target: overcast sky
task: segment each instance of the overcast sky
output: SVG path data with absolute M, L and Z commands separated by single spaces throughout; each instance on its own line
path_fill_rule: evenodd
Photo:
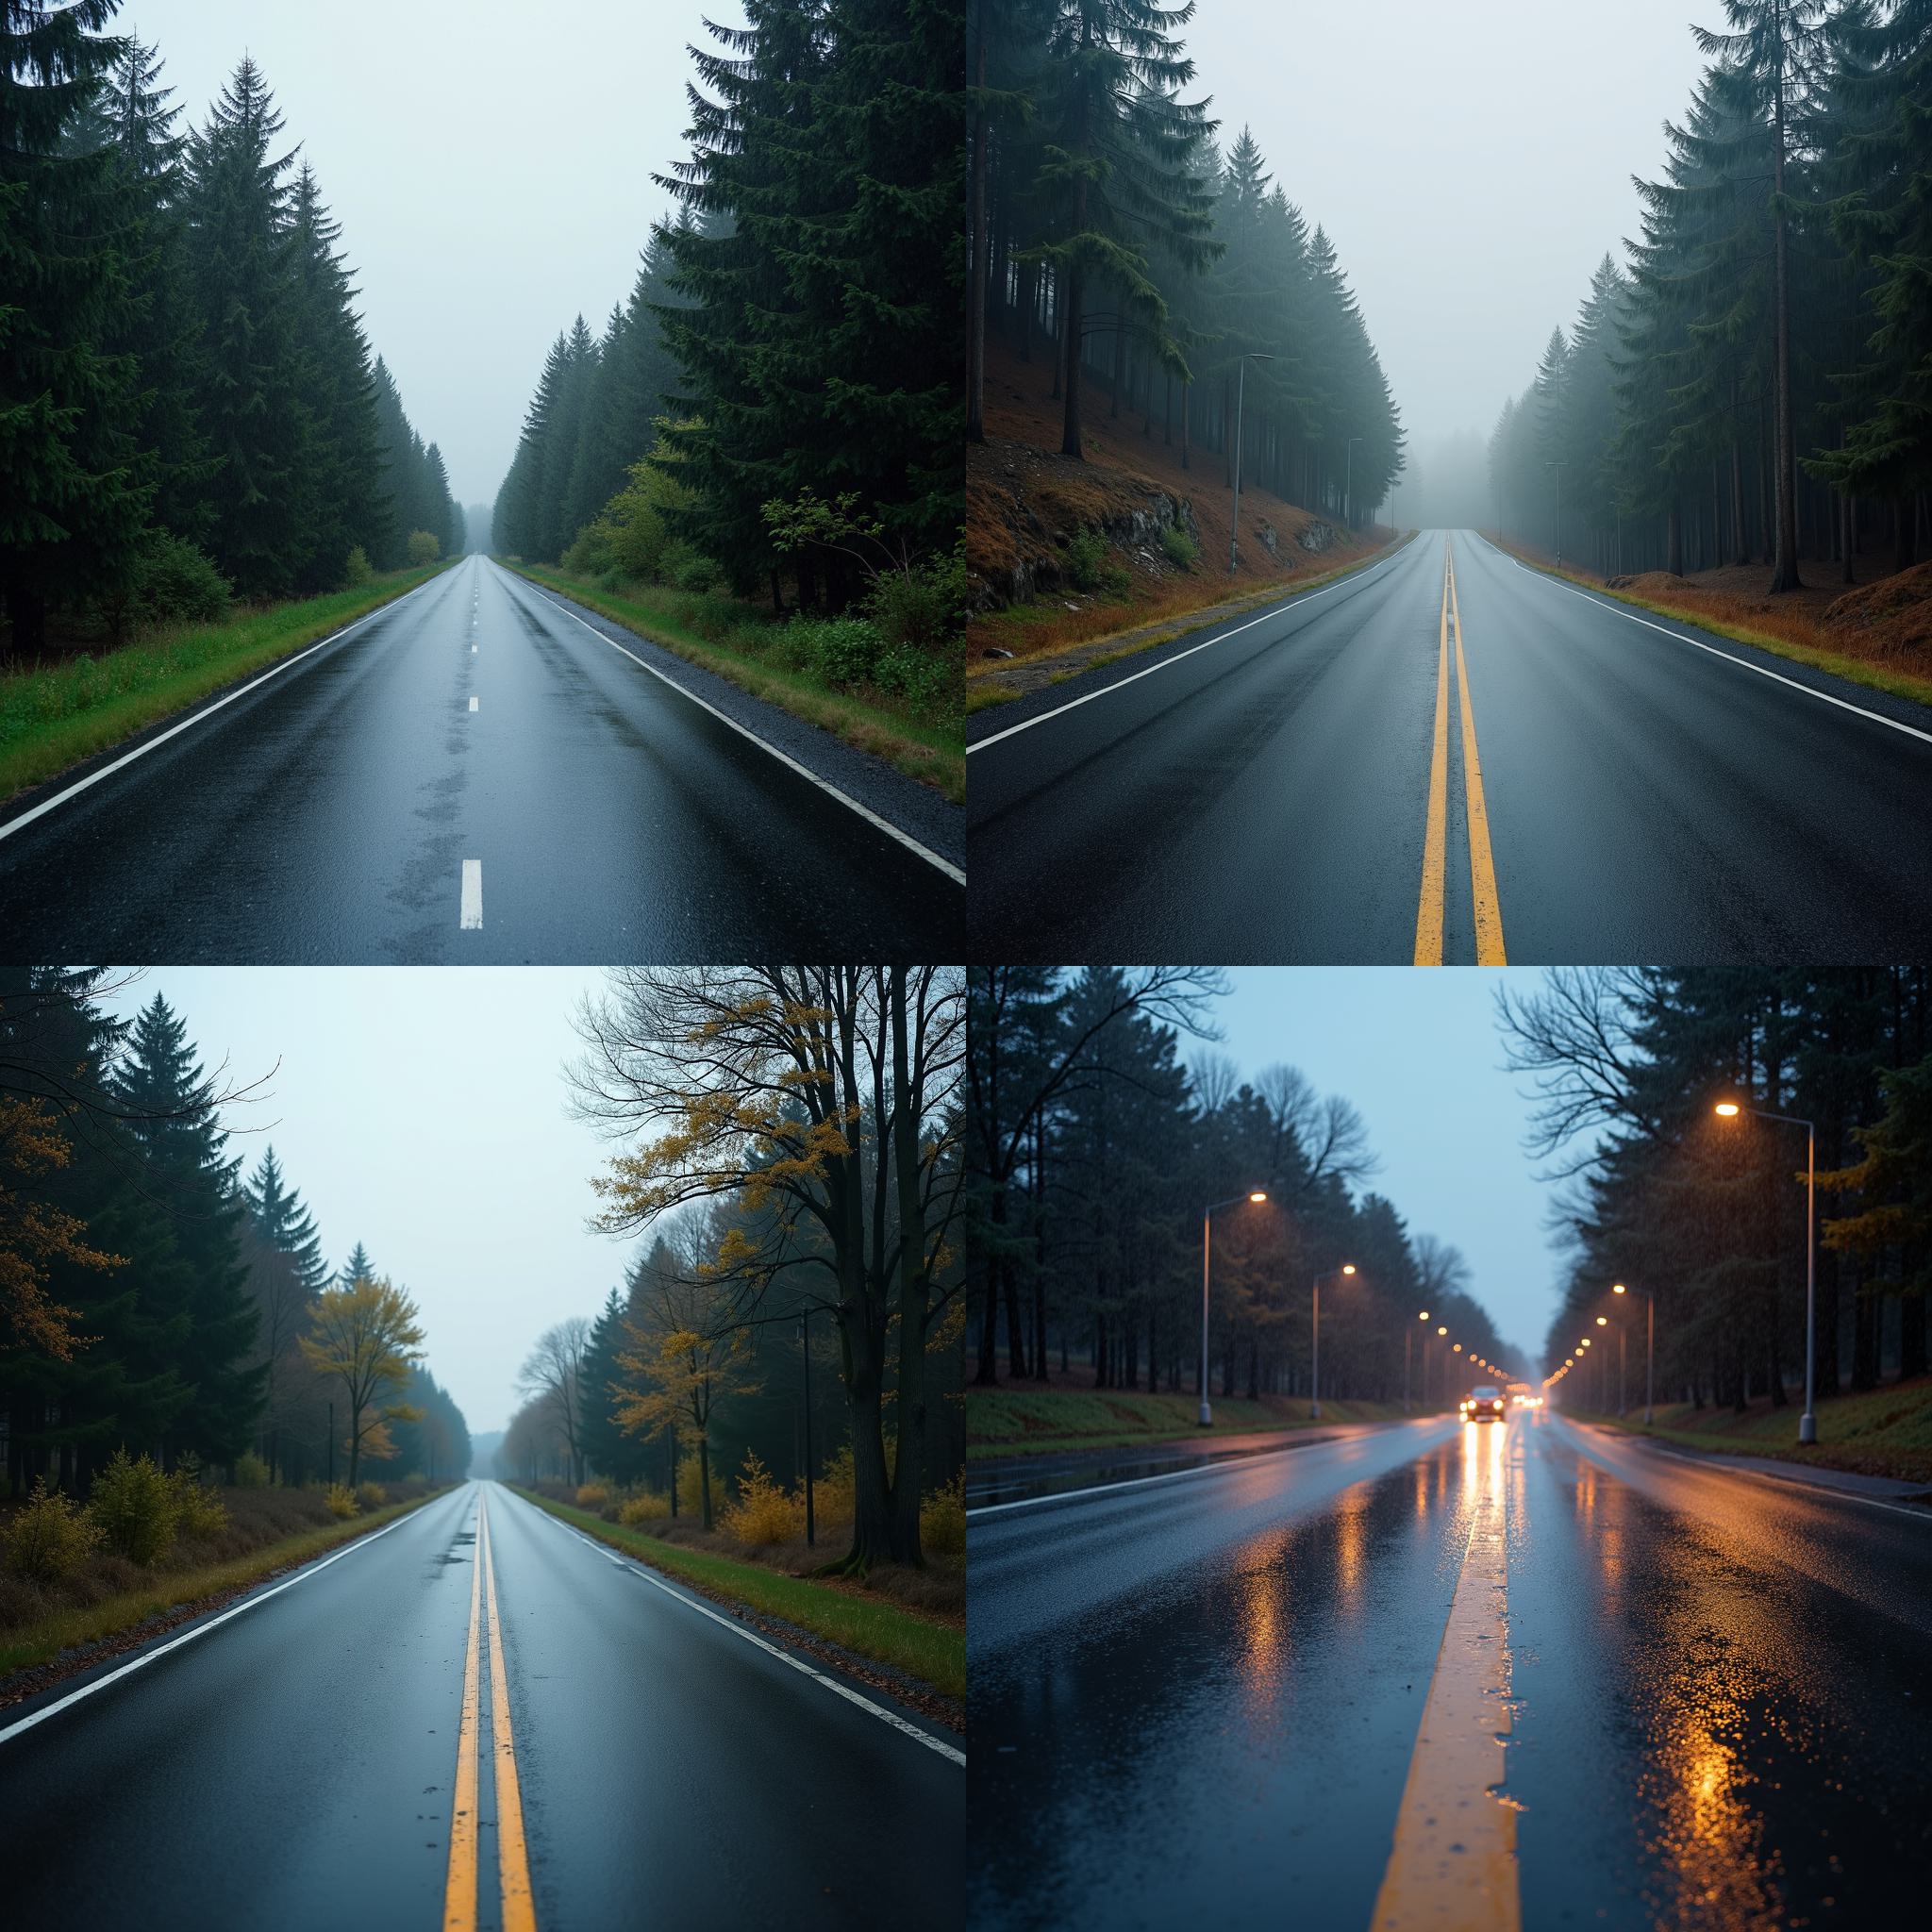
M 1358 298 L 1413 442 L 1424 448 L 1464 425 L 1488 432 L 1506 396 L 1526 386 L 1552 326 L 1572 324 L 1596 262 L 1639 227 L 1633 173 L 1655 178 L 1664 155 L 1663 121 L 1682 118 L 1702 64 L 1687 25 L 1724 26 L 1722 0 L 1404 0 L 1363 6 L 1285 6 L 1279 0 L 1202 0 L 1185 36 L 1225 145 L 1248 123 L 1278 180 L 1310 221 L 1324 224 Z
M 230 1110 L 231 1148 L 252 1171 L 268 1144 L 314 1216 L 332 1268 L 362 1241 L 378 1271 L 408 1289 L 423 1313 L 428 1368 L 455 1397 L 474 1433 L 504 1427 L 516 1404 L 515 1372 L 541 1329 L 572 1313 L 594 1316 L 624 1271 L 628 1246 L 584 1226 L 595 1205 L 590 1183 L 611 1149 L 566 1113 L 562 1068 L 579 1050 L 570 1018 L 580 997 L 604 984 L 595 971 L 532 968 L 157 968 L 141 976 L 111 1004 L 130 1013 L 160 992 L 180 1014 L 209 1070 L 225 1058 L 238 1084 L 269 1075 L 263 1098 Z
M 733 0 L 580 0 L 540 11 L 496 0 L 408 0 L 358 9 L 278 0 L 126 0 L 112 28 L 158 42 L 177 102 L 197 125 L 244 51 L 253 52 L 286 119 L 285 144 L 301 143 L 340 222 L 372 345 L 388 359 L 418 433 L 440 444 L 459 503 L 492 502 L 549 343 L 581 308 L 595 330 L 630 287 L 652 221 L 667 212 L 670 199 L 650 178 L 685 153 L 687 42 L 703 39 L 702 15 L 735 26 L 742 18 Z
M 1438 971 L 1395 968 L 1235 968 L 1233 995 L 1213 1007 L 1224 1040 L 1201 1045 L 1183 1041 L 1183 1052 L 1225 1052 L 1248 1078 L 1277 1060 L 1298 1067 L 1322 1093 L 1339 1093 L 1357 1107 L 1382 1166 L 1365 1186 L 1389 1197 L 1413 1235 L 1429 1233 L 1458 1247 L 1472 1265 L 1472 1289 L 1504 1338 L 1537 1361 L 1556 1299 L 1556 1274 L 1543 1226 L 1553 1190 L 1539 1180 L 1523 1146 L 1528 1117 L 1518 1077 L 1502 1071 L 1504 1053 L 1494 1022 L 1493 994 L 1499 980 L 1534 987 L 1541 975 L 1524 969 L 1456 968 Z

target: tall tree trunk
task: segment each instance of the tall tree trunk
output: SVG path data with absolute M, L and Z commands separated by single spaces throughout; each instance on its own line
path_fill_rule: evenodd
M 1917 498 L 1908 494 L 1898 499 L 1896 505 L 1896 552 L 1894 569 L 1901 572 L 1912 568 L 1916 558 Z
M 1798 568 L 1791 389 L 1790 385 L 1788 243 L 1788 219 L 1783 204 L 1786 158 L 1785 79 L 1780 64 L 1774 93 L 1775 150 L 1774 159 L 1774 211 L 1775 417 L 1774 481 L 1776 495 L 1775 546 L 1770 591 L 1779 593 L 1803 587 Z
M 1670 575 L 1682 575 L 1684 561 L 1681 510 L 1674 501 L 1667 514 L 1667 541 L 1666 570 Z
M 1186 472 L 1191 468 L 1190 456 L 1190 425 L 1191 408 L 1191 382 L 1184 382 L 1182 386 L 1180 463 L 1181 468 Z
M 971 198 L 972 254 L 968 320 L 969 339 L 968 397 L 966 438 L 970 443 L 984 443 L 983 406 L 987 294 L 988 240 L 986 232 L 987 119 L 982 107 L 975 105 L 973 120 L 973 170 Z M 987 60 L 985 0 L 979 0 L 976 8 L 977 45 L 975 63 L 975 87 L 984 94 Z

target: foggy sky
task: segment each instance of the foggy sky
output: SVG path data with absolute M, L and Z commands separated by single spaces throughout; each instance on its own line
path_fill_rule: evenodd
M 1361 1112 L 1380 1169 L 1362 1185 L 1391 1200 L 1413 1237 L 1426 1232 L 1459 1248 L 1471 1266 L 1470 1290 L 1488 1310 L 1500 1335 L 1536 1363 L 1557 1300 L 1556 1264 L 1543 1230 L 1554 1189 L 1539 1180 L 1523 1146 L 1530 1110 L 1520 1096 L 1521 1078 L 1502 1071 L 1504 1054 L 1492 1013 L 1495 987 L 1507 977 L 1512 988 L 1533 988 L 1541 976 L 1526 969 L 1240 968 L 1230 974 L 1236 991 L 1212 1008 L 1224 1039 L 1204 1046 L 1183 1039 L 1183 1057 L 1216 1051 L 1230 1056 L 1247 1079 L 1276 1060 L 1298 1067 L 1322 1094 L 1340 1093 Z
M 612 1150 L 586 1127 L 566 1118 L 562 1065 L 579 1052 L 569 1019 L 580 996 L 604 985 L 596 971 L 538 968 L 158 968 L 143 974 L 109 1005 L 129 1016 L 159 991 L 177 1011 L 210 1071 L 225 1057 L 237 1085 L 269 1074 L 263 1098 L 228 1110 L 229 1151 L 251 1174 L 268 1144 L 313 1215 L 332 1271 L 360 1240 L 378 1271 L 412 1293 L 423 1315 L 426 1365 L 458 1403 L 473 1434 L 503 1427 L 516 1406 L 515 1373 L 541 1331 L 570 1314 L 595 1315 L 622 1274 L 629 1246 L 584 1227 L 596 1204 L 589 1182 Z
M 341 229 L 372 348 L 387 359 L 417 432 L 440 444 L 458 503 L 491 503 L 513 453 L 524 412 L 550 342 L 581 308 L 594 332 L 631 287 L 652 221 L 671 211 L 669 197 L 650 178 L 685 154 L 687 42 L 705 42 L 701 15 L 736 26 L 742 17 L 731 0 L 581 0 L 539 12 L 500 0 L 410 0 L 355 9 L 279 0 L 126 0 L 110 29 L 158 42 L 177 104 L 197 126 L 245 50 L 253 53 L 285 118 L 284 147 L 301 143 Z
M 1467 426 L 1487 435 L 1505 398 L 1527 386 L 1552 326 L 1572 325 L 1596 263 L 1639 226 L 1632 174 L 1655 178 L 1665 152 L 1662 122 L 1683 117 L 1701 66 L 1687 23 L 1724 27 L 1722 0 L 1379 0 L 1374 6 L 1283 6 L 1279 0 L 1203 0 L 1184 35 L 1200 70 L 1190 98 L 1210 93 L 1224 147 L 1247 123 L 1288 196 L 1328 230 L 1378 348 L 1413 448 Z

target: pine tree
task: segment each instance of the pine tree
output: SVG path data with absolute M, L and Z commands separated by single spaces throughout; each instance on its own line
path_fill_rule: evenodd
M 345 1289 L 359 1281 L 371 1281 L 376 1278 L 373 1262 L 367 1254 L 365 1246 L 358 1240 L 335 1277 L 335 1284 Z
M 312 1295 L 329 1283 L 329 1274 L 313 1218 L 296 1191 L 286 1187 L 281 1167 L 271 1146 L 266 1147 L 254 1174 L 244 1184 L 242 1192 L 257 1233 L 267 1245 L 292 1260 L 305 1290 Z

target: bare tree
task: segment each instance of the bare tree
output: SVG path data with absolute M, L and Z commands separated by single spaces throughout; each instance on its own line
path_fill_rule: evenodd
M 1553 1177 L 1574 1174 L 1596 1163 L 1605 1135 L 1655 1134 L 1661 1125 L 1638 1108 L 1636 1074 L 1642 1057 L 1632 1033 L 1636 1017 L 1653 994 L 1649 968 L 1590 967 L 1549 970 L 1541 992 L 1512 994 L 1505 985 L 1495 991 L 1497 1021 L 1506 1042 L 1507 1071 L 1530 1074 L 1536 1107 L 1527 1143 L 1533 1158 L 1554 1163 Z M 1587 1136 L 1589 1141 L 1579 1152 L 1574 1144 Z
M 1283 1165 L 1287 1141 L 1291 1137 L 1307 1166 L 1307 1185 L 1311 1188 L 1332 1178 L 1352 1185 L 1375 1173 L 1380 1163 L 1369 1148 L 1366 1126 L 1354 1106 L 1339 1095 L 1318 1096 L 1300 1070 L 1277 1062 L 1263 1069 L 1253 1084 L 1274 1122 L 1277 1169 Z
M 570 1482 L 580 1486 L 585 1478 L 583 1454 L 582 1377 L 592 1325 L 585 1317 L 572 1316 L 545 1330 L 519 1371 L 518 1391 L 540 1407 L 564 1444 Z

